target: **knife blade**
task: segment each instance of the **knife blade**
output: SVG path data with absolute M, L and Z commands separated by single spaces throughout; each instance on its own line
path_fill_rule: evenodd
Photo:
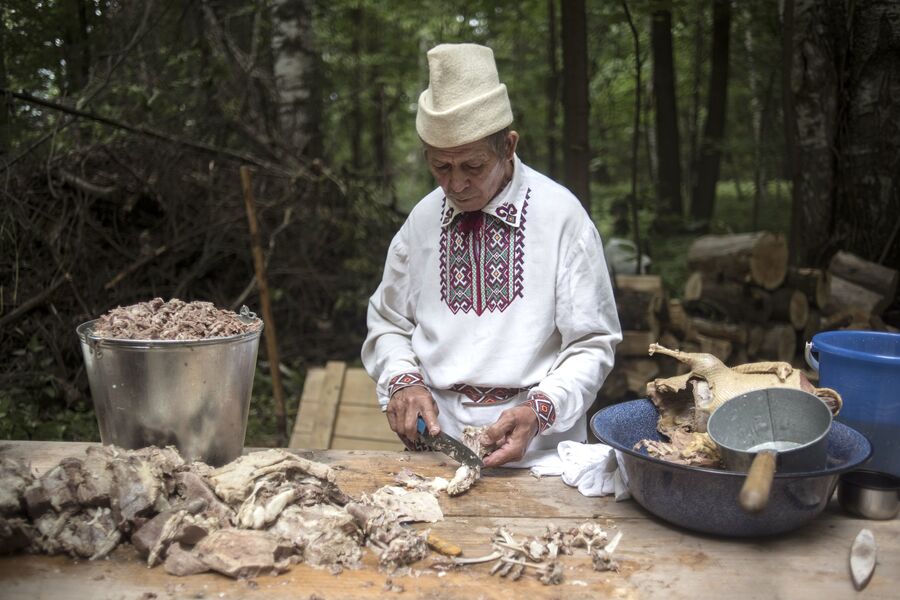
M 473 467 L 483 467 L 483 460 L 471 449 L 452 437 L 442 432 L 433 437 L 427 430 L 426 423 L 420 415 L 417 420 L 417 430 L 423 443 L 428 447 L 432 449 L 443 453 L 458 462 L 465 465 Z

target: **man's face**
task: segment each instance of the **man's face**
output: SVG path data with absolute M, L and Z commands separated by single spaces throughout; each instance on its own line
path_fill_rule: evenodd
M 481 210 L 499 193 L 512 174 L 511 160 L 518 137 L 514 131 L 509 133 L 508 155 L 498 156 L 492 146 L 484 139 L 453 148 L 426 148 L 426 160 L 433 176 L 448 198 L 452 200 L 459 209 L 467 212 Z

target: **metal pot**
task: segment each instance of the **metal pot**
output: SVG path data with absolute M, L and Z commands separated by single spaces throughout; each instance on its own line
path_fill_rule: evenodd
M 740 505 L 747 511 L 757 512 L 766 507 L 775 471 L 794 472 L 812 471 L 824 467 L 826 459 L 826 436 L 832 425 L 832 413 L 825 403 L 811 393 L 789 388 L 766 388 L 745 393 L 728 400 L 711 414 L 706 431 L 719 448 L 724 462 L 729 470 L 748 473 L 739 496 Z
M 893 519 L 900 511 L 900 479 L 888 473 L 868 470 L 857 470 L 845 474 L 841 476 L 838 488 L 838 499 L 841 506 L 847 511 L 862 518 L 881 520 Z
M 80 340 L 102 442 L 132 449 L 153 445 L 175 445 L 187 461 L 200 460 L 219 467 L 242 454 L 261 329 L 234 336 L 185 341 L 177 340 L 135 340 L 99 338 L 93 335 L 94 320 L 79 326 L 76 331 Z

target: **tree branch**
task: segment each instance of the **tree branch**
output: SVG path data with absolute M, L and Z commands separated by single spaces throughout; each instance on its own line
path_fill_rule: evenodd
M 245 153 L 223 148 L 219 148 L 205 143 L 187 140 L 148 128 L 136 126 L 103 116 L 83 111 L 48 100 L 41 99 L 23 92 L 17 92 L 0 87 L 0 94 L 6 94 L 19 100 L 97 122 L 118 129 L 201 151 L 210 154 L 227 157 L 239 161 L 243 161 L 266 170 L 288 176 L 294 175 L 281 166 Z
M 64 275 L 45 288 L 39 293 L 23 303 L 7 314 L 0 318 L 0 331 L 9 324 L 14 322 L 22 316 L 45 302 L 62 284 L 71 279 L 70 274 L 66 273 Z

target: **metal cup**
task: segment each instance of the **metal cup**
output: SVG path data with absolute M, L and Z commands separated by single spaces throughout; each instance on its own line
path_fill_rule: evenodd
M 838 490 L 838 500 L 844 510 L 867 519 L 883 520 L 892 519 L 900 512 L 900 479 L 888 473 L 868 470 L 858 470 L 844 474 L 840 479 Z

